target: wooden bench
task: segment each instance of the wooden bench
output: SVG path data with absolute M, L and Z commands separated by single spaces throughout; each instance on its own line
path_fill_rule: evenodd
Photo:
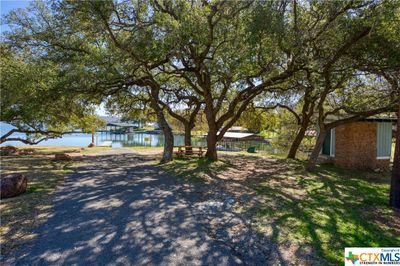
M 189 156 L 196 155 L 200 158 L 203 157 L 204 150 L 202 147 L 184 146 L 174 146 L 174 148 L 178 148 L 178 149 L 175 153 L 177 157 L 181 158 L 185 156 Z

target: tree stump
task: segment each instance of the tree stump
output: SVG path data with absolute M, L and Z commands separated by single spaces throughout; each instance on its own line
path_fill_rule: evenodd
M 55 154 L 55 156 L 54 160 L 57 161 L 71 161 L 72 159 L 73 158 L 69 155 L 64 153 L 59 153 L 61 154 Z
M 26 192 L 27 184 L 27 177 L 22 174 L 16 173 L 12 173 L 14 174 L 7 174 L 1 175 L 1 193 L 0 197 L 3 198 L 7 198 L 16 196 L 25 192 Z
M 6 146 L 4 147 L 0 147 L 0 155 L 3 156 L 8 156 L 17 154 L 18 150 L 16 147 L 12 146 Z

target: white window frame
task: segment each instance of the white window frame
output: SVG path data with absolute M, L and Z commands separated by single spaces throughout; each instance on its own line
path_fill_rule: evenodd
M 392 151 L 391 149 L 390 151 L 390 156 L 376 156 L 376 160 L 385 160 L 389 159 L 389 160 L 391 159 Z M 377 138 L 376 149 L 378 149 L 378 140 L 379 128 L 378 130 L 379 126 L 379 122 L 377 122 L 376 125 L 376 130 Z M 392 135 L 390 131 L 390 136 L 392 139 Z M 391 130 L 393 126 L 394 125 L 392 125 Z

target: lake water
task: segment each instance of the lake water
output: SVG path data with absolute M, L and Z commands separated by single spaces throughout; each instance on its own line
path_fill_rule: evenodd
M 95 135 L 95 144 L 98 145 L 105 141 L 112 141 L 112 147 L 133 147 L 137 146 L 160 147 L 164 146 L 164 136 L 159 131 L 158 134 L 147 132 L 138 132 L 122 134 L 112 134 L 108 132 L 97 132 Z M 91 142 L 91 134 L 79 133 L 69 134 L 64 135 L 60 138 L 43 141 L 38 144 L 38 146 L 62 146 L 87 147 Z M 256 147 L 257 150 L 262 150 L 272 154 L 277 152 L 268 143 L 257 141 L 230 141 L 226 142 L 218 142 L 218 150 L 234 150 L 232 151 L 246 150 L 250 147 Z M 192 137 L 192 146 L 206 146 L 206 142 L 205 138 L 197 137 Z M 180 134 L 176 134 L 174 137 L 174 146 L 184 145 L 184 135 Z M 9 125 L 2 123 L 0 129 L 2 135 L 10 129 Z M 0 145 L 3 146 L 8 145 L 19 146 L 26 145 L 21 142 L 7 142 Z M 12 136 L 24 137 L 24 134 L 16 134 Z
M 124 134 L 112 134 L 104 132 L 95 133 L 95 144 L 98 145 L 105 141 L 112 141 L 112 147 L 125 147 L 142 146 L 159 147 L 163 146 L 164 142 L 164 138 L 163 134 L 151 134 L 143 132 L 130 133 Z M 38 146 L 63 146 L 84 147 L 88 146 L 91 142 L 91 134 L 79 133 L 75 133 L 73 134 L 68 134 L 64 135 L 60 138 L 46 140 L 39 143 Z M 184 135 L 174 135 L 174 145 L 184 145 Z M 21 142 L 15 142 L 6 142 L 1 146 L 7 145 L 20 146 L 25 144 Z M 200 139 L 194 139 L 194 145 L 201 145 L 203 141 Z M 14 136 L 24 137 L 24 134 L 14 134 Z

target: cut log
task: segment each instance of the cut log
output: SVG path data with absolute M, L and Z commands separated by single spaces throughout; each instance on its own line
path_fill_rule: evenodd
M 55 154 L 55 156 L 54 160 L 59 161 L 71 161 L 73 159 L 70 155 L 63 153 L 59 153 L 61 154 Z
M 16 196 L 25 192 L 26 192 L 27 184 L 27 178 L 23 174 L 15 173 L 13 174 L 7 174 L 1 175 L 1 193 L 0 197 L 3 198 L 8 198 Z

